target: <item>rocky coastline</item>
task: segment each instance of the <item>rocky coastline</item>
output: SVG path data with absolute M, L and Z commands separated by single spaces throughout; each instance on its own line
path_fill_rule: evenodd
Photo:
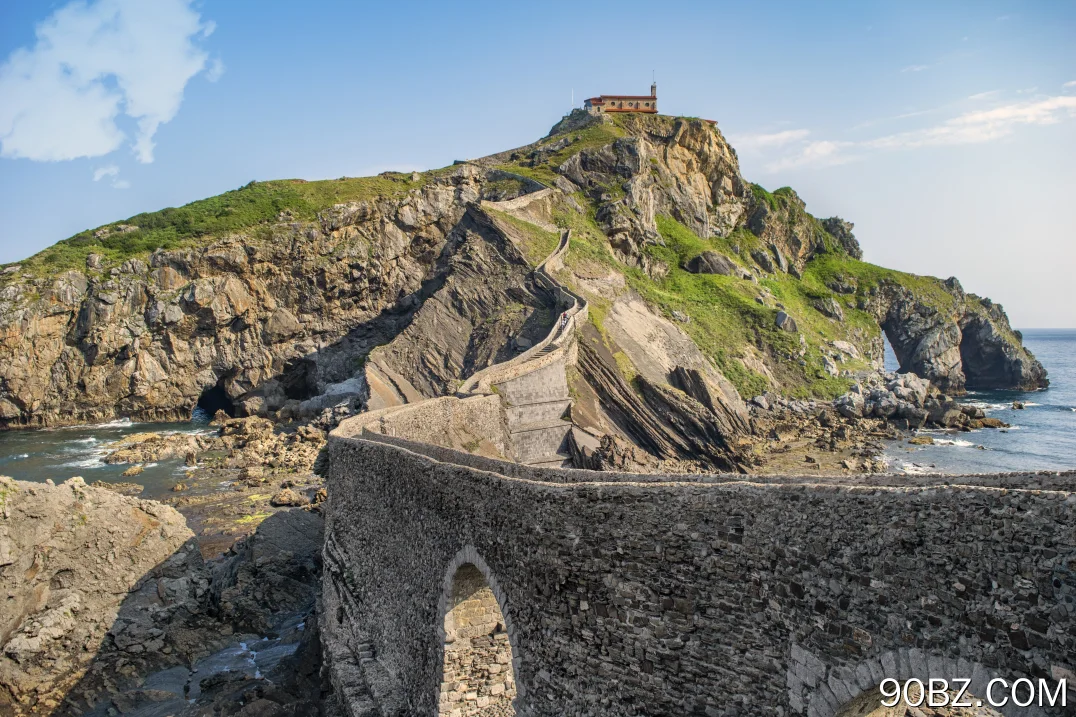
M 23 483 L 0 477 L 0 575 L 8 594 L 0 635 L 0 708 L 16 715 L 210 714 L 260 717 L 335 713 L 320 672 L 317 624 L 326 434 L 348 415 L 453 396 L 474 373 L 524 353 L 567 317 L 548 296 L 568 288 L 589 302 L 588 319 L 574 338 L 563 377 L 565 396 L 544 419 L 570 425 L 570 465 L 595 471 L 865 476 L 888 471 L 882 454 L 891 442 L 925 440 L 920 429 L 966 431 L 1005 425 L 955 398 L 971 387 L 1041 388 L 1048 384 L 1045 369 L 1023 346 L 999 304 L 964 292 L 958 281 L 906 275 L 865 264 L 851 222 L 814 218 L 792 189 L 769 192 L 741 177 L 735 152 L 713 125 L 689 118 L 625 117 L 617 123 L 574 113 L 534 145 L 422 174 L 386 173 L 343 202 L 276 212 L 248 226 L 193 236 L 187 245 L 120 257 L 108 240 L 144 231 L 135 223 L 113 224 L 69 240 L 79 263 L 52 272 L 48 257 L 0 274 L 0 430 L 29 429 L 111 419 L 187 419 L 195 409 L 215 413 L 211 431 L 199 435 L 138 432 L 109 446 L 104 462 L 124 466 L 123 483 Z M 143 467 L 162 460 L 182 460 L 189 469 L 161 502 L 139 500 Z M 890 340 L 903 372 L 882 373 L 883 335 Z M 534 272 L 565 236 L 575 237 L 556 265 Z M 270 182 L 235 192 L 292 191 Z

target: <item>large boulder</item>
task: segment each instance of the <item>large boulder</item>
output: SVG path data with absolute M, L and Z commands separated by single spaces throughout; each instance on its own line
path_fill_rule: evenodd
M 684 267 L 687 271 L 698 274 L 716 274 L 720 275 L 742 277 L 747 273 L 737 264 L 726 256 L 714 251 L 706 251 L 685 263 Z
M 778 311 L 775 318 L 775 323 L 778 328 L 786 332 L 794 333 L 798 331 L 798 325 L 792 317 L 784 311 Z
M 49 713 L 84 674 L 107 633 L 118 630 L 114 622 L 127 594 L 143 584 L 156 567 L 181 549 L 192 534 L 182 516 L 171 507 L 88 486 L 78 476 L 58 485 L 23 482 L 0 476 L 0 579 L 6 599 L 0 622 L 0 713 L 13 715 Z M 151 649 L 157 636 L 146 633 L 137 650 Z

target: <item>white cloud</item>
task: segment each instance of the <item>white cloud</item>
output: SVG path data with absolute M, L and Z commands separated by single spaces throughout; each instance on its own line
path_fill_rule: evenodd
M 211 63 L 207 71 L 206 76 L 207 80 L 214 83 L 218 81 L 224 73 L 225 67 L 220 58 L 214 58 Z
M 890 135 L 863 143 L 866 147 L 874 149 L 903 149 L 930 146 L 969 144 L 987 142 L 1009 135 L 1020 125 L 1044 125 L 1055 124 L 1066 118 L 1076 117 L 1076 97 L 1060 96 L 1032 102 L 1004 105 L 988 110 L 979 110 L 963 114 L 936 126 L 920 130 Z
M 119 171 L 119 167 L 114 164 L 105 166 L 95 169 L 93 176 L 93 181 L 97 182 L 106 177 L 114 177 L 118 175 Z
M 803 139 L 809 135 L 809 129 L 797 129 L 771 133 L 762 133 L 739 135 L 731 140 L 736 149 L 745 149 L 749 150 L 783 146 Z
M 968 99 L 973 100 L 981 100 L 990 98 L 996 96 L 1001 91 L 997 90 L 991 90 L 993 91 L 988 91 L 974 94 L 969 96 Z
M 137 128 L 132 144 L 139 162 L 153 162 L 153 137 L 160 125 L 170 121 L 178 111 L 187 82 L 206 67 L 208 55 L 192 41 L 211 32 L 211 23 L 202 23 L 188 0 L 101 0 L 88 4 L 75 0 L 56 11 L 37 26 L 35 46 L 14 51 L 0 67 L 0 157 L 50 161 L 102 156 L 119 148 L 127 138 L 116 122 L 121 114 L 135 120 Z M 223 67 L 218 60 L 215 73 L 218 78 Z
M 803 166 L 830 166 L 855 161 L 871 152 L 905 150 L 929 147 L 985 143 L 1011 135 L 1019 126 L 1056 124 L 1069 119 L 1076 119 L 1076 96 L 1062 95 L 1037 100 L 1001 105 L 990 109 L 970 111 L 924 129 L 891 134 L 864 141 L 844 141 L 818 140 L 802 144 L 795 153 L 766 164 L 767 171 L 775 172 Z
M 831 166 L 846 163 L 855 160 L 857 156 L 849 154 L 845 151 L 855 146 L 853 142 L 826 141 L 815 141 L 807 144 L 796 154 L 781 159 L 765 166 L 767 170 L 774 172 L 807 165 L 820 166 Z
M 127 189 L 131 187 L 130 183 L 126 180 L 117 180 L 112 183 L 113 188 L 120 189 Z
M 915 72 L 920 72 L 929 69 L 929 65 L 911 65 L 905 67 L 901 69 L 900 73 Z
M 1072 80 L 1074 81 L 1069 81 L 1064 83 L 1062 86 L 1064 88 L 1076 88 L 1076 80 Z

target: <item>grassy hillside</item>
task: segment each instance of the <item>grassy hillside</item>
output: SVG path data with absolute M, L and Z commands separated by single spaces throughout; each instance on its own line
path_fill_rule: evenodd
M 243 232 L 256 237 L 259 228 L 278 220 L 282 212 L 288 212 L 295 220 L 312 220 L 321 211 L 337 203 L 370 199 L 380 196 L 395 197 L 422 186 L 443 169 L 418 174 L 417 180 L 409 173 L 387 173 L 373 177 L 313 181 L 283 180 L 250 183 L 238 189 L 182 206 L 141 214 L 91 230 L 87 230 L 66 239 L 19 263 L 31 273 L 46 273 L 84 267 L 87 254 L 100 253 L 108 263 L 116 263 L 160 249 L 171 249 L 211 243 L 215 239 L 231 233 Z

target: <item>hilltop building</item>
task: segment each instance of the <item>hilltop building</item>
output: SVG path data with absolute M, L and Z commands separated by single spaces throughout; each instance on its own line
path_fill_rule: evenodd
M 651 87 L 651 92 L 649 96 L 603 95 L 586 99 L 584 103 L 584 109 L 591 113 L 618 112 L 657 113 L 657 105 L 656 82 Z

